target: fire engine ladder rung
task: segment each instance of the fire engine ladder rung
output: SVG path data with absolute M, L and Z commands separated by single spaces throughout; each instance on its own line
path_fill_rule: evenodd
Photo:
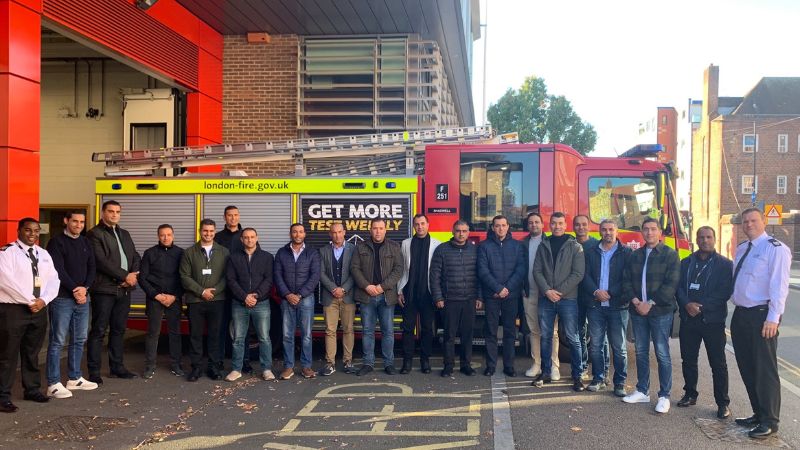
M 162 168 L 173 168 L 221 163 L 290 160 L 299 154 L 305 159 L 368 155 L 405 152 L 408 148 L 426 144 L 485 141 L 494 137 L 490 126 L 478 127 L 467 127 L 332 137 L 327 138 L 290 140 L 278 142 L 268 141 L 234 144 L 220 144 L 197 147 L 176 147 L 152 150 L 93 153 L 92 161 L 106 163 L 106 172 L 122 172 L 134 170 L 152 170 Z

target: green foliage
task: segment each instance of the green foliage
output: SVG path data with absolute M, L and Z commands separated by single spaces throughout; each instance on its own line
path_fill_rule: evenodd
M 562 143 L 570 146 L 582 154 L 586 154 L 594 149 L 597 139 L 597 135 L 592 125 L 583 121 L 574 111 L 569 101 L 563 96 L 548 95 L 544 80 L 535 76 L 528 77 L 518 90 L 509 89 L 496 103 L 491 105 L 487 112 L 488 120 L 499 133 L 518 132 L 520 142 L 547 143 Z

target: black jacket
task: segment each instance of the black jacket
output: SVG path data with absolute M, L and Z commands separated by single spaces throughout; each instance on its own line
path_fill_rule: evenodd
M 87 234 L 92 246 L 95 258 L 96 268 L 96 276 L 91 289 L 91 294 L 103 294 L 116 295 L 132 288 L 121 288 L 120 284 L 124 282 L 126 276 L 130 273 L 139 271 L 141 260 L 130 235 L 127 231 L 117 226 L 117 232 L 120 238 L 123 249 L 127 258 L 128 271 L 121 269 L 121 257 L 117 241 L 112 228 L 101 221 L 98 225 L 91 229 Z
M 490 299 L 505 287 L 509 290 L 509 298 L 522 297 L 528 264 L 527 257 L 527 251 L 520 242 L 513 239 L 510 232 L 502 242 L 494 233 L 478 246 L 477 272 L 482 286 L 482 298 L 486 300 Z
M 219 244 L 228 249 L 231 254 L 236 253 L 243 250 L 243 246 L 241 240 L 242 226 L 238 223 L 238 229 L 234 232 L 229 230 L 226 226 L 215 234 L 214 239 Z
M 630 299 L 623 296 L 623 278 L 625 267 L 633 251 L 618 240 L 617 241 L 617 248 L 611 258 L 609 270 L 608 292 L 611 297 L 609 301 L 610 307 L 622 309 L 628 308 Z M 594 292 L 599 289 L 601 272 L 602 254 L 599 241 L 597 244 L 587 249 L 585 253 L 585 264 L 586 268 L 584 277 L 581 283 L 581 290 L 592 296 L 591 302 L 587 304 L 591 307 L 600 307 L 601 303 L 594 300 Z
M 471 241 L 459 246 L 452 240 L 438 246 L 435 250 L 430 264 L 429 279 L 432 298 L 434 302 L 442 300 L 446 302 L 457 301 L 472 301 L 480 299 L 480 289 L 477 274 L 477 259 L 478 249 Z
M 61 233 L 51 238 L 48 243 L 47 250 L 51 256 L 60 280 L 59 297 L 68 298 L 73 298 L 73 290 L 77 287 L 90 288 L 96 275 L 96 265 L 91 244 L 85 236 L 73 238 Z
M 315 293 L 320 277 L 320 258 L 317 250 L 307 245 L 295 262 L 290 242 L 283 247 L 279 249 L 275 257 L 274 271 L 274 283 L 281 298 L 285 298 L 288 294 L 293 293 L 304 298 Z
M 173 295 L 180 299 L 183 294 L 183 289 L 180 278 L 179 269 L 180 263 L 183 256 L 184 250 L 176 245 L 165 247 L 160 244 L 158 244 L 145 251 L 142 257 L 139 278 L 139 284 L 144 291 L 148 299 L 154 299 L 156 295 L 163 294 Z
M 689 317 L 685 307 L 689 302 L 701 303 L 701 316 L 703 323 L 724 323 L 727 315 L 727 303 L 733 292 L 733 262 L 725 257 L 716 253 L 711 258 L 709 264 L 697 280 L 701 289 L 689 291 L 689 283 L 695 283 L 694 279 L 689 280 L 689 273 L 698 259 L 696 252 L 681 262 L 680 277 L 677 292 L 677 300 L 682 321 Z
M 250 259 L 243 249 L 230 255 L 226 271 L 227 287 L 235 301 L 243 303 L 247 295 L 253 293 L 257 295 L 257 302 L 268 301 L 273 282 L 273 264 L 274 258 L 272 254 L 257 248 Z
M 658 316 L 674 313 L 677 307 L 676 297 L 675 296 L 680 276 L 680 262 L 677 252 L 660 242 L 652 251 L 647 261 L 647 271 L 646 278 L 648 299 L 655 303 L 648 315 Z M 646 245 L 632 253 L 627 263 L 623 279 L 623 294 L 628 302 L 634 298 L 642 299 L 642 276 L 646 254 Z M 632 304 L 629 307 L 631 314 L 638 314 Z
M 544 296 L 545 292 L 551 289 L 559 291 L 564 299 L 578 299 L 578 288 L 585 272 L 585 261 L 583 248 L 572 235 L 566 235 L 566 239 L 558 253 L 554 264 L 551 245 L 552 234 L 544 238 L 538 248 L 533 269 L 533 276 L 540 296 Z

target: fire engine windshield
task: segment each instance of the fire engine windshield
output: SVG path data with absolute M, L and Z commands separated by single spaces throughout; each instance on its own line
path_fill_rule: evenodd
M 656 180 L 649 178 L 627 177 L 594 177 L 589 179 L 589 216 L 593 222 L 598 223 L 607 218 L 615 219 L 620 230 L 639 231 L 643 220 L 649 217 L 659 219 L 662 213 L 657 207 L 656 196 Z
M 461 217 L 469 223 L 473 231 L 487 231 L 493 217 L 500 214 L 508 216 L 511 231 L 525 230 L 524 221 L 527 214 L 532 211 L 538 211 L 539 203 L 539 155 L 533 152 L 505 153 L 473 153 L 463 152 L 461 156 L 460 175 L 460 205 Z

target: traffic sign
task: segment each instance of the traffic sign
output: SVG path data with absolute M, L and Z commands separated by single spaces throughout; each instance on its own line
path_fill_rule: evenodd
M 767 220 L 767 225 L 782 225 L 782 205 L 778 204 L 767 204 L 764 209 Z

